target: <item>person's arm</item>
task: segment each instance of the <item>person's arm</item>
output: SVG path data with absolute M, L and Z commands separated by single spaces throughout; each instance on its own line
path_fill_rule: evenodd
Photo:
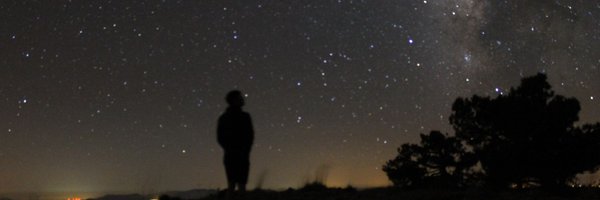
M 248 123 L 249 137 L 249 142 L 250 146 L 252 146 L 254 139 L 254 131 L 251 117 L 248 113 L 248 121 L 247 119 Z
M 248 113 L 244 113 L 242 120 L 242 124 L 240 124 L 243 129 L 241 130 L 243 131 L 240 139 L 242 139 L 240 144 L 243 145 L 242 148 L 249 152 L 251 149 L 253 144 L 254 138 L 254 132 L 251 118 L 249 114 Z
M 224 130 L 224 125 L 222 117 L 221 116 L 218 120 L 217 131 L 217 140 L 220 146 L 223 147 L 224 147 L 225 140 L 224 136 L 225 137 L 223 132 L 225 129 Z

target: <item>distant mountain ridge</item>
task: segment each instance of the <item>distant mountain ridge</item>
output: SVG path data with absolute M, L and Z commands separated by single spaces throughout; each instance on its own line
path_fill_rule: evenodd
M 206 197 L 213 194 L 215 194 L 219 191 L 212 189 L 192 189 L 194 190 L 182 191 L 174 191 L 162 193 L 162 195 L 167 195 L 171 197 L 178 197 L 184 199 L 198 199 Z
M 217 190 L 211 189 L 192 189 L 194 190 L 180 191 L 170 191 L 159 194 L 159 195 L 167 195 L 170 197 L 177 197 L 183 199 L 198 199 L 207 197 L 210 195 L 217 193 Z M 90 200 L 139 200 L 158 199 L 158 196 L 152 196 L 136 194 L 114 195 L 109 194 L 101 197 L 87 199 Z
M 113 195 L 109 194 L 98 198 L 91 198 L 87 200 L 146 200 L 150 198 L 147 196 L 142 195 L 138 194 L 134 194 L 118 195 Z

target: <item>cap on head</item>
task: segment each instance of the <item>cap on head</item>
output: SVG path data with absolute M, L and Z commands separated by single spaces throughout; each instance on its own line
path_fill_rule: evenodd
M 241 91 L 237 90 L 233 90 L 227 93 L 226 98 L 225 98 L 227 103 L 231 106 L 235 106 L 240 107 L 244 105 L 244 98 Z

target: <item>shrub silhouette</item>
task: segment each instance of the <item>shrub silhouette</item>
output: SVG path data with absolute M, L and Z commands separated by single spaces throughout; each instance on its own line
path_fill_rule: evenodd
M 573 180 L 576 174 L 587 171 L 597 170 L 600 162 L 600 124 L 575 126 L 580 108 L 579 102 L 575 99 L 554 94 L 543 73 L 522 79 L 520 87 L 510 89 L 509 93 L 495 98 L 475 96 L 468 98 L 459 98 L 454 102 L 449 120 L 455 132 L 455 137 L 446 137 L 438 132 L 433 131 L 428 135 L 421 135 L 421 145 L 405 144 L 399 149 L 399 156 L 388 162 L 383 169 L 395 186 L 406 186 L 429 179 L 445 182 L 445 186 L 463 186 L 468 183 L 482 182 L 495 187 L 506 187 L 513 184 L 517 186 L 538 185 L 549 188 L 560 187 Z M 410 184 L 406 184 L 407 181 L 402 179 L 410 179 Z M 409 176 L 409 171 L 417 173 Z
M 468 179 L 469 174 L 473 174 L 470 170 L 474 164 L 473 154 L 466 151 L 464 147 L 456 137 L 448 137 L 438 131 L 432 131 L 427 135 L 421 133 L 421 143 L 417 145 L 415 144 L 405 144 L 398 149 L 399 155 L 394 159 L 389 161 L 383 168 L 386 173 L 395 186 L 406 187 L 460 187 L 464 185 Z
M 401 187 L 417 187 L 422 185 L 426 174 L 426 169 L 422 166 L 420 166 L 419 161 L 420 156 L 419 153 L 420 146 L 413 144 L 403 144 L 398 150 L 398 155 L 393 159 L 387 162 L 382 168 L 394 186 Z

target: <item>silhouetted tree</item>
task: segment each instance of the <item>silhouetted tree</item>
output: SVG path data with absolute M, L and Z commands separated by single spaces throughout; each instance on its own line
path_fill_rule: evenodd
M 578 173 L 595 169 L 600 163 L 600 156 L 593 157 L 598 154 L 598 126 L 586 126 L 582 128 L 578 128 L 573 125 L 578 119 L 580 108 L 579 102 L 574 98 L 569 98 L 559 95 L 555 95 L 547 81 L 547 76 L 541 73 L 535 76 L 522 79 L 521 85 L 516 88 L 511 88 L 507 95 L 501 95 L 495 98 L 475 96 L 468 99 L 458 98 L 453 105 L 453 112 L 450 118 L 450 122 L 454 128 L 457 138 L 466 143 L 474 152 L 480 162 L 486 176 L 486 181 L 491 184 L 502 187 L 512 184 L 522 185 L 530 183 L 539 184 L 545 187 L 555 187 L 563 185 Z
M 464 185 L 468 175 L 470 174 L 470 170 L 475 163 L 472 154 L 466 151 L 461 143 L 454 137 L 448 137 L 438 131 L 432 131 L 427 135 L 421 133 L 421 143 L 417 145 L 415 144 L 405 144 L 398 149 L 399 155 L 394 159 L 389 161 L 383 168 L 394 185 L 400 187 L 427 187 L 431 186 L 440 187 L 460 187 Z
M 455 131 L 455 137 L 448 137 L 434 130 L 428 135 L 422 135 L 420 144 L 405 144 L 398 150 L 399 154 L 396 158 L 387 162 L 383 169 L 395 186 L 424 186 L 428 184 L 441 184 L 447 186 L 462 186 L 468 183 L 483 181 L 489 185 L 497 187 L 506 187 L 512 184 L 519 186 L 530 185 L 538 185 L 549 188 L 561 187 L 570 181 L 579 173 L 598 170 L 600 163 L 600 124 L 575 126 L 581 106 L 576 99 L 554 94 L 544 73 L 522 79 L 520 87 L 513 88 L 505 95 L 500 95 L 494 98 L 475 95 L 470 98 L 459 98 L 454 102 L 449 120 Z M 479 173 L 475 168 L 481 168 Z
M 426 169 L 420 166 L 418 162 L 420 158 L 420 146 L 413 144 L 403 144 L 398 150 L 398 155 L 393 159 L 387 162 L 382 168 L 394 186 L 399 187 L 414 187 L 421 186 L 426 174 Z

